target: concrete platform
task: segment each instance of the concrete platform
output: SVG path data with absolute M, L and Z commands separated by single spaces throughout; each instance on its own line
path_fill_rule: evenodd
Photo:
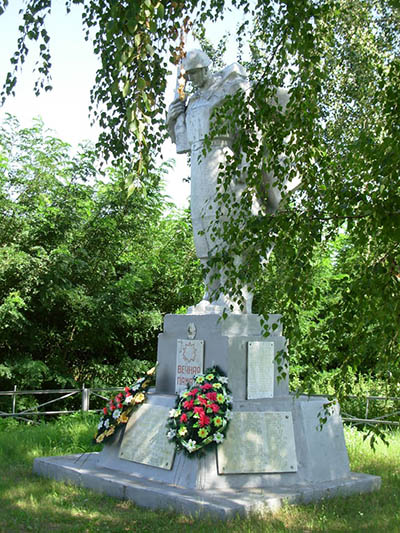
M 176 487 L 170 484 L 153 481 L 121 471 L 104 467 L 98 464 L 99 453 L 89 453 L 55 457 L 37 458 L 34 462 L 34 472 L 41 476 L 71 483 L 121 499 L 131 500 L 140 506 L 155 509 L 167 509 L 199 516 L 211 515 L 223 519 L 228 519 L 238 514 L 243 516 L 252 513 L 275 512 L 284 504 L 306 503 L 326 498 L 374 491 L 380 489 L 381 479 L 376 476 L 350 472 L 348 476 L 331 481 L 284 486 L 272 489 L 260 488 L 246 488 L 227 490 L 218 490 L 214 489 L 200 490 Z

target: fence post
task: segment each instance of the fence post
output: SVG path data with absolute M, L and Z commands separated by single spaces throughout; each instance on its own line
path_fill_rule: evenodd
M 13 394 L 12 399 L 12 413 L 15 414 L 16 410 L 16 396 L 17 395 Z M 17 389 L 17 387 L 15 384 L 14 387 L 14 393 Z
M 85 388 L 85 384 L 83 384 L 82 389 L 82 411 L 89 411 L 89 399 L 90 389 Z

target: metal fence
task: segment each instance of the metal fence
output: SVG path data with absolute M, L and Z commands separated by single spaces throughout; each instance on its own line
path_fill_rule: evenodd
M 8 396 L 11 400 L 11 412 L 0 411 L 0 417 L 12 417 L 20 420 L 31 421 L 27 416 L 35 416 L 52 415 L 67 414 L 82 411 L 98 412 L 102 409 L 90 409 L 90 403 L 91 397 L 97 397 L 102 399 L 108 401 L 110 397 L 100 393 L 107 393 L 123 391 L 123 387 L 103 388 L 86 388 L 84 384 L 81 389 L 60 389 L 38 390 L 18 390 L 15 385 L 13 391 L 0 391 L 0 397 Z M 17 409 L 17 398 L 23 396 L 39 396 L 41 395 L 57 395 L 55 398 L 41 403 L 32 407 L 20 410 Z M 60 401 L 75 396 L 81 396 L 81 409 L 59 410 L 48 410 L 48 406 Z M 46 408 L 46 410 L 38 410 L 41 408 Z
M 21 420 L 32 422 L 31 416 L 59 415 L 83 411 L 100 412 L 102 409 L 90 409 L 90 400 L 95 397 L 108 401 L 110 397 L 103 394 L 124 391 L 123 387 L 97 388 L 86 388 L 84 384 L 81 389 L 60 389 L 38 390 L 18 390 L 15 385 L 13 391 L 0 391 L 0 397 L 10 397 L 10 401 L 11 412 L 0 411 L 0 418 L 12 417 Z M 393 420 L 393 416 L 399 418 L 400 414 L 400 409 L 395 409 L 378 416 L 369 417 L 372 402 L 379 402 L 395 404 L 400 401 L 400 397 L 364 396 L 365 404 L 364 417 L 358 417 L 341 409 L 342 421 L 348 423 L 355 425 L 371 425 L 380 424 L 390 426 L 400 426 L 399 420 Z M 17 410 L 17 398 L 23 396 L 39 396 L 42 395 L 57 395 L 52 399 L 29 408 Z M 48 410 L 48 407 L 56 402 L 72 397 L 73 396 L 80 396 L 81 409 L 59 410 Z M 346 400 L 360 400 L 360 397 L 354 396 L 348 396 Z M 310 395 L 310 397 L 328 397 L 323 395 Z M 42 408 L 46 408 L 46 410 L 39 410 Z

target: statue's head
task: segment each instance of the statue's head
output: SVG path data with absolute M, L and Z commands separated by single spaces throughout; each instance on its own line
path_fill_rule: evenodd
M 185 71 L 185 75 L 192 83 L 194 87 L 199 88 L 204 86 L 209 78 L 208 68 L 211 63 L 210 59 L 205 52 L 199 49 L 195 49 L 188 52 L 182 62 L 182 65 Z

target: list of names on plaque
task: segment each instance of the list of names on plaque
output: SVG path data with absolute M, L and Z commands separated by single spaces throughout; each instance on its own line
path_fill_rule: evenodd
M 252 341 L 248 343 L 247 378 L 247 398 L 251 399 L 266 398 L 273 397 L 274 393 L 274 343 L 267 341 Z
M 217 447 L 218 467 L 218 474 L 261 473 L 280 473 L 297 471 L 297 461 L 294 437 L 292 413 L 288 412 L 234 412 L 225 441 Z
M 204 340 L 184 339 L 177 339 L 176 375 L 175 391 L 178 393 L 186 388 L 187 384 L 191 385 L 193 382 L 193 376 L 203 372 L 204 362 Z
M 169 408 L 163 406 L 147 404 L 143 404 L 133 413 L 128 422 L 122 441 L 120 449 L 119 458 L 135 462 L 169 470 L 172 468 L 175 452 L 175 445 L 167 439 L 166 432 L 166 421 L 168 418 Z

